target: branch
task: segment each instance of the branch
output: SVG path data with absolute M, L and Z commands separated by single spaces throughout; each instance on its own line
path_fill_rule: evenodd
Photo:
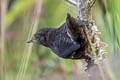
M 74 5 L 72 6 L 77 6 L 77 2 L 76 2 L 72 0 L 64 0 L 70 4 Z

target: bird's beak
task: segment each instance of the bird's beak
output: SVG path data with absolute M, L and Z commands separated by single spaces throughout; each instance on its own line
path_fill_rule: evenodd
M 32 38 L 28 40 L 27 39 L 26 43 L 30 43 L 33 42 Z
M 35 42 L 36 44 L 37 40 L 33 35 L 33 37 L 26 41 L 26 43 L 28 43 Z

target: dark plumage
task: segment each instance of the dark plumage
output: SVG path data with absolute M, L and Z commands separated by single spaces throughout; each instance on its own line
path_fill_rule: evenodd
M 83 59 L 87 57 L 85 54 L 82 54 L 85 52 L 85 48 L 86 48 L 88 43 L 84 29 L 88 24 L 87 22 L 79 20 L 80 19 L 76 19 L 70 16 L 72 15 L 68 14 L 67 13 L 66 22 L 58 28 L 45 28 L 41 29 L 37 32 L 34 35 L 31 40 L 27 41 L 28 43 L 33 42 L 35 42 L 39 44 L 47 47 L 51 49 L 54 53 L 60 57 L 67 59 Z

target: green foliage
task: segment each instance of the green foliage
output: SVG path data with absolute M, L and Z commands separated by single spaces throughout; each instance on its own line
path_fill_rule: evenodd
M 6 50 L 6 54 L 5 52 L 7 70 L 6 75 L 6 80 L 15 80 L 18 74 L 22 60 L 25 54 L 26 43 L 25 42 L 27 39 L 29 33 L 31 33 L 32 25 L 34 17 L 34 6 L 37 0 L 14 0 L 11 4 L 11 8 L 7 11 L 6 16 L 6 36 L 6 46 L 5 44 Z M 101 40 L 102 40 L 108 43 L 108 51 L 107 49 L 108 54 L 106 64 L 107 70 L 111 78 L 111 79 L 116 80 L 120 78 L 119 74 L 120 72 L 115 69 L 112 60 L 115 58 L 119 60 L 120 48 L 120 35 L 119 37 L 120 31 L 120 4 L 119 6 L 120 0 L 103 0 L 105 4 L 107 12 L 106 15 L 104 12 L 101 7 L 101 5 L 96 4 L 93 10 L 93 16 L 99 28 L 102 33 Z M 45 77 L 49 75 L 55 74 L 59 74 L 59 73 L 63 75 L 65 74 L 72 73 L 74 74 L 74 72 L 72 72 L 72 68 L 76 66 L 79 68 L 83 65 L 82 64 L 76 61 L 68 60 L 64 60 L 59 58 L 49 49 L 45 47 L 34 44 L 32 50 L 29 61 L 26 74 L 25 75 L 25 80 L 31 80 L 35 79 L 36 80 L 40 80 L 40 78 Z M 67 12 L 71 13 L 75 18 L 76 16 L 75 11 L 73 7 L 69 5 L 63 0 L 43 0 L 42 5 L 42 9 L 40 17 L 40 21 L 38 26 L 39 30 L 40 28 L 51 27 L 58 27 L 65 22 L 66 14 Z M 76 71 L 75 73 L 75 77 L 79 77 L 82 75 L 77 76 L 77 72 Z M 77 69 L 79 70 L 78 72 L 83 72 L 82 69 Z M 115 64 L 119 66 L 116 59 L 115 59 L 116 63 Z M 114 57 L 115 53 L 117 56 Z M 70 79 L 68 78 L 68 80 L 72 80 Z M 116 68 L 119 69 L 119 67 Z
M 13 7 L 7 12 L 6 17 L 6 23 L 8 27 L 11 23 L 12 25 L 12 23 L 16 18 L 17 16 L 18 18 L 19 14 L 21 14 L 24 10 L 35 2 L 35 0 L 18 0 L 20 1 L 16 1 L 13 3 L 11 4 L 15 4 L 11 6 Z

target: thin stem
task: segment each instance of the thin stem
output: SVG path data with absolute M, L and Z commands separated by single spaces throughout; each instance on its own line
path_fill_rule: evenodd
M 90 46 L 92 50 L 94 57 L 95 55 L 97 60 L 98 60 L 98 56 L 96 54 L 95 49 L 93 45 L 89 35 L 88 32 L 87 28 L 85 28 L 85 32 L 87 36 Z M 97 66 L 98 64 L 98 69 L 99 69 L 103 80 L 105 80 L 104 72 L 102 70 L 100 65 L 98 63 Z
M 6 7 L 6 0 L 1 0 L 1 56 L 0 54 L 1 58 L 1 80 L 5 80 L 6 67 L 5 64 L 5 21 Z
M 31 55 L 32 47 L 33 44 L 26 44 L 26 48 L 25 48 L 23 57 L 19 71 L 17 76 L 16 80 L 24 80 L 26 71 L 27 71 L 27 68 L 30 56 Z M 37 0 L 35 7 L 34 11 L 35 9 L 34 14 L 35 15 L 33 20 L 32 23 L 33 21 L 32 25 L 32 29 L 31 27 L 32 31 L 33 32 L 29 33 L 30 35 L 32 33 L 32 35 L 36 32 L 39 22 L 40 17 L 39 19 L 42 7 L 42 0 Z

